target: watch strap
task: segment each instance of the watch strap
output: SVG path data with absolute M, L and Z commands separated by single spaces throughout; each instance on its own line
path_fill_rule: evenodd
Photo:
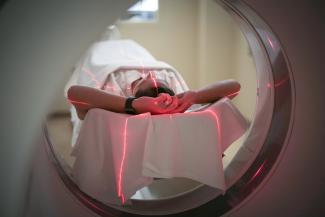
M 130 114 L 136 114 L 136 112 L 133 106 L 132 107 L 132 103 L 136 98 L 134 97 L 128 97 L 125 102 L 125 108 L 124 106 L 125 113 Z

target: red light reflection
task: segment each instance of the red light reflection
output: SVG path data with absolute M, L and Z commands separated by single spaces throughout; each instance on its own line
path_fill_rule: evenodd
M 273 42 L 269 37 L 270 36 L 266 36 L 267 39 L 270 45 L 273 50 L 275 49 L 275 46 Z
M 265 160 L 262 164 L 251 178 L 247 183 L 246 185 L 247 185 L 253 181 L 261 172 L 263 169 L 266 162 Z
M 270 88 L 276 88 L 283 85 L 285 83 L 290 79 L 287 77 L 283 79 L 276 82 L 272 85 L 271 83 L 267 83 L 267 87 Z

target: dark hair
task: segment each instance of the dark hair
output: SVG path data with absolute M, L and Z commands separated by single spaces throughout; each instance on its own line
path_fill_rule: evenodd
M 175 94 L 173 90 L 167 87 L 161 86 L 157 87 L 153 87 L 143 90 L 139 90 L 135 93 L 135 97 L 138 98 L 144 96 L 152 97 L 156 97 L 161 93 L 166 93 L 170 95 L 170 96 L 174 96 Z

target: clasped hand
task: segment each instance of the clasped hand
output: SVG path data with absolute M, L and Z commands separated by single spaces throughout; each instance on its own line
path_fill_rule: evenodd
M 154 98 L 150 97 L 141 97 L 135 100 L 133 105 L 135 109 L 138 114 L 143 113 L 149 112 L 152 114 L 166 114 L 177 113 L 186 111 L 189 107 L 195 103 L 195 95 L 196 95 L 194 91 L 186 91 L 186 92 L 179 94 L 175 96 L 171 96 L 165 93 L 161 93 L 158 97 Z

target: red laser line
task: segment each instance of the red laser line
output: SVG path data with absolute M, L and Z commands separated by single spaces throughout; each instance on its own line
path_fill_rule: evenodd
M 149 71 L 151 79 L 153 82 L 156 89 L 158 88 L 157 84 L 156 79 L 155 79 L 153 74 L 152 71 Z
M 152 81 L 156 90 L 156 94 L 158 95 L 158 88 L 157 84 L 156 79 L 155 79 L 153 74 L 151 70 L 150 72 L 149 70 L 150 78 Z
M 121 163 L 120 167 L 118 183 L 118 196 L 121 197 L 122 200 L 122 204 L 124 204 L 125 200 L 124 196 L 122 192 L 122 177 L 125 158 L 126 153 L 127 137 L 127 131 L 128 119 L 126 119 L 124 129 L 123 147 L 123 151 Z
M 144 117 L 148 115 L 148 113 L 143 113 L 135 115 L 135 117 Z
M 124 165 L 126 154 L 127 139 L 127 135 L 128 117 L 125 122 L 123 138 L 123 145 L 122 158 L 119 172 L 118 183 L 118 196 L 121 197 L 122 203 L 123 205 L 125 202 L 125 197 L 123 193 L 122 192 L 122 185 L 123 175 Z M 145 113 L 137 115 L 137 117 L 141 117 L 141 118 L 146 116 L 147 114 L 148 113 Z
M 68 99 L 68 100 L 71 104 L 75 104 L 86 105 L 90 106 L 91 104 L 85 102 L 79 101 Z
M 117 90 L 116 89 L 116 88 L 107 84 L 104 86 L 104 90 L 111 89 L 113 91 Z
M 220 122 L 218 115 L 214 112 L 209 109 L 206 110 L 202 112 L 207 112 L 211 114 L 215 119 L 217 124 L 218 140 L 219 145 L 222 147 L 221 133 L 221 129 Z
M 100 88 L 101 86 L 101 82 L 97 80 L 95 75 L 89 70 L 84 67 L 82 69 L 91 79 L 93 81 L 96 83 L 97 88 Z
M 234 96 L 239 94 L 240 91 L 236 91 L 236 92 L 229 94 L 226 96 L 229 97 Z

